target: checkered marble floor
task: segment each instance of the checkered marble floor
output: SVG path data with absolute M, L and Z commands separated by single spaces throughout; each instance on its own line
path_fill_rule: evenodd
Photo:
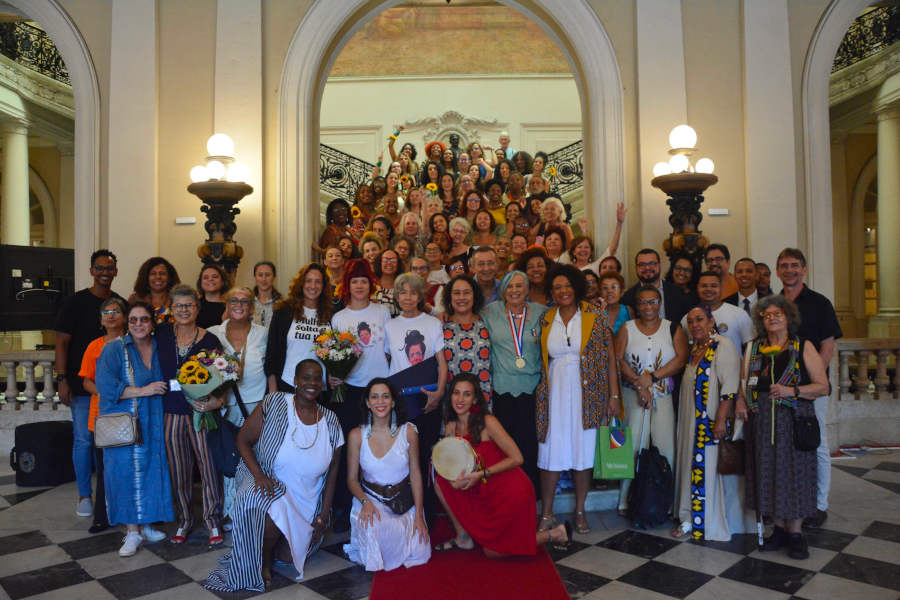
M 825 528 L 809 533 L 811 558 L 798 562 L 782 554 L 758 553 L 754 535 L 735 536 L 729 543 L 680 541 L 668 537 L 669 526 L 656 531 L 634 531 L 614 512 L 589 513 L 592 533 L 577 537 L 567 550 L 550 552 L 572 598 L 625 598 L 629 600 L 674 598 L 707 599 L 893 599 L 900 598 L 900 452 L 878 452 L 833 464 L 831 506 Z M 202 581 L 227 549 L 212 549 L 206 545 L 204 532 L 196 531 L 185 545 L 174 546 L 166 542 L 145 545 L 135 556 L 124 560 L 116 554 L 122 539 L 121 531 L 109 531 L 93 536 L 86 532 L 89 520 L 74 516 L 75 483 L 49 489 L 17 488 L 11 475 L 0 474 L 0 599 L 177 599 L 236 598 L 360 599 L 368 596 L 372 576 L 344 559 L 339 548 L 346 535 L 333 537 L 307 562 L 305 582 L 296 585 L 291 579 L 291 570 L 281 570 L 275 578 L 273 590 L 265 594 L 215 594 L 202 588 Z

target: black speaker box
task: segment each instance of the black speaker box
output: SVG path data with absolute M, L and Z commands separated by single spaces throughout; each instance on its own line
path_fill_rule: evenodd
M 73 439 L 73 421 L 45 421 L 21 425 L 15 428 L 15 445 L 10 452 L 10 466 L 15 472 L 17 486 L 54 486 L 75 480 L 75 475 L 72 457 Z

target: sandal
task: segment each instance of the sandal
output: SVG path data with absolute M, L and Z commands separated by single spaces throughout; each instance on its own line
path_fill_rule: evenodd
M 224 538 L 220 533 L 218 528 L 211 528 L 208 543 L 211 546 L 216 546 L 220 545 L 224 543 Z
M 589 524 L 587 520 L 585 512 L 581 511 L 577 511 L 575 514 L 575 532 L 579 534 L 585 534 L 590 533 L 591 529 Z
M 553 529 L 557 524 L 553 516 L 551 515 L 542 515 L 538 525 L 537 531 L 545 531 Z
M 186 542 L 187 538 L 190 534 L 191 528 L 179 527 L 174 535 L 170 538 L 170 542 L 174 544 L 182 544 Z
M 692 525 L 688 522 L 682 522 L 670 532 L 672 538 L 679 539 L 688 535 L 692 532 Z

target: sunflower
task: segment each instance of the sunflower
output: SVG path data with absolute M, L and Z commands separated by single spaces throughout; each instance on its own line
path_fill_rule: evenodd
M 549 176 L 551 177 L 555 176 L 557 172 L 555 167 L 554 166 L 550 166 L 548 172 Z
M 361 217 L 362 216 L 362 212 L 360 208 L 356 206 L 352 206 L 351 209 L 350 213 L 352 218 L 356 219 Z
M 426 189 L 427 189 L 432 192 L 436 192 L 438 188 L 436 184 L 432 182 L 431 182 L 426 185 Z

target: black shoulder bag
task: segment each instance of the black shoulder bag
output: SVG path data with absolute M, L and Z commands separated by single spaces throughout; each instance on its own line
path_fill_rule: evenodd
M 236 438 L 240 428 L 224 417 L 223 418 L 217 409 L 213 414 L 217 424 L 217 429 L 207 431 L 207 444 L 217 469 L 226 477 L 235 477 L 237 466 L 241 459 L 236 443 Z M 237 387 L 235 384 L 232 389 L 239 409 L 244 419 L 247 420 L 248 414 Z

